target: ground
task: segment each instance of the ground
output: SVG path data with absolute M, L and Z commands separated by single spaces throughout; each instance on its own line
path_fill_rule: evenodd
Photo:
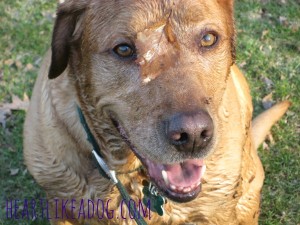
M 272 134 L 259 150 L 259 154 L 263 162 L 266 178 L 262 194 L 262 204 L 260 224 L 267 225 L 285 224 L 290 225 L 300 224 L 300 182 L 299 178 L 300 164 L 300 27 L 300 0 L 238 0 L 236 4 L 237 52 L 237 63 L 245 74 L 251 86 L 255 112 L 255 116 L 270 104 L 286 99 L 292 101 L 293 105 L 285 116 L 272 130 Z M 43 55 L 49 47 L 55 11 L 56 1 L 39 0 L 2 0 L 0 4 L 0 166 L 0 224 L 49 224 L 46 220 L 36 219 L 23 220 L 7 219 L 6 200 L 11 199 L 29 200 L 43 198 L 45 193 L 40 189 L 26 169 L 23 163 L 22 148 L 22 129 L 25 113 L 20 110 L 13 110 L 9 116 L 4 118 L 1 103 L 8 103 L 12 101 L 13 96 L 18 96 L 22 101 L 25 93 L 30 97 L 39 66 Z M 19 217 L 22 217 L 22 206 L 17 211 Z

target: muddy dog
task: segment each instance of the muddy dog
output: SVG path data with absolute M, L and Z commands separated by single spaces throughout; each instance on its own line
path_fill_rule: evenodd
M 252 123 L 252 104 L 247 82 L 234 63 L 235 54 L 234 41 L 233 0 L 118 0 L 68 0 L 59 5 L 53 34 L 52 47 L 45 58 L 35 86 L 25 124 L 24 158 L 29 171 L 46 192 L 49 203 L 52 224 L 135 224 L 126 207 L 122 207 L 122 196 L 114 183 L 101 174 L 92 158 L 93 147 L 87 139 L 87 134 L 78 112 L 79 107 L 100 150 L 103 160 L 116 175 L 133 201 L 137 202 L 144 197 L 145 180 L 153 185 L 152 194 L 165 199 L 162 216 L 149 210 L 144 220 L 149 224 L 257 224 L 259 214 L 260 194 L 264 177 L 263 169 L 256 150 L 273 124 L 284 114 L 290 103 L 282 102 L 265 112 Z M 111 215 L 89 217 L 82 215 L 89 205 L 85 204 L 87 199 L 95 201 L 100 199 L 107 204 L 97 205 L 98 212 L 107 207 Z M 54 199 L 72 199 L 74 204 L 63 207 Z

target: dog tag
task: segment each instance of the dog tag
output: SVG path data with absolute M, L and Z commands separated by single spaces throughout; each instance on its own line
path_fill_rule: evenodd
M 163 204 L 165 204 L 165 198 L 158 194 L 156 187 L 151 183 L 145 185 L 144 183 L 143 192 L 144 196 L 143 199 L 143 203 L 147 206 L 150 199 L 150 209 L 152 212 L 156 212 L 158 215 L 162 216 L 163 214 Z

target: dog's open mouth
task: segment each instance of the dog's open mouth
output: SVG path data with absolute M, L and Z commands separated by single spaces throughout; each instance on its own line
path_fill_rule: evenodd
M 195 199 L 201 190 L 201 179 L 205 171 L 206 167 L 204 163 L 203 159 L 193 159 L 187 160 L 183 162 L 172 164 L 162 164 L 158 163 L 146 158 L 138 153 L 138 151 L 134 145 L 132 144 L 127 135 L 124 128 L 121 125 L 114 117 L 111 117 L 113 123 L 118 130 L 120 134 L 135 154 L 140 160 L 146 169 L 151 182 L 154 183 L 161 193 L 170 199 L 174 201 L 181 202 L 187 202 Z
M 197 197 L 197 196 L 201 190 L 201 179 L 205 171 L 205 166 L 202 160 L 193 159 L 191 160 L 187 160 L 181 163 L 175 164 L 159 164 L 147 159 L 142 161 L 147 168 L 148 173 L 152 182 L 154 182 L 161 191 L 169 198 L 175 201 L 182 202 L 186 202 L 192 200 Z

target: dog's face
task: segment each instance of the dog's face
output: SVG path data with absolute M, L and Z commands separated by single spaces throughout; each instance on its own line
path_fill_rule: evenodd
M 213 0 L 209 1 L 199 0 L 122 0 L 116 1 L 102 0 L 81 1 L 67 1 L 59 7 L 57 20 L 53 36 L 52 61 L 49 77 L 54 78 L 60 75 L 67 67 L 76 84 L 80 104 L 89 118 L 106 117 L 115 134 L 122 136 L 145 166 L 151 179 L 161 191 L 174 200 L 185 201 L 195 198 L 200 190 L 200 180 L 204 171 L 203 158 L 214 151 L 218 142 L 221 138 L 219 129 L 218 109 L 225 89 L 230 67 L 233 63 L 234 53 L 233 45 L 234 35 L 232 13 L 232 0 Z M 94 132 L 101 128 L 93 127 Z

